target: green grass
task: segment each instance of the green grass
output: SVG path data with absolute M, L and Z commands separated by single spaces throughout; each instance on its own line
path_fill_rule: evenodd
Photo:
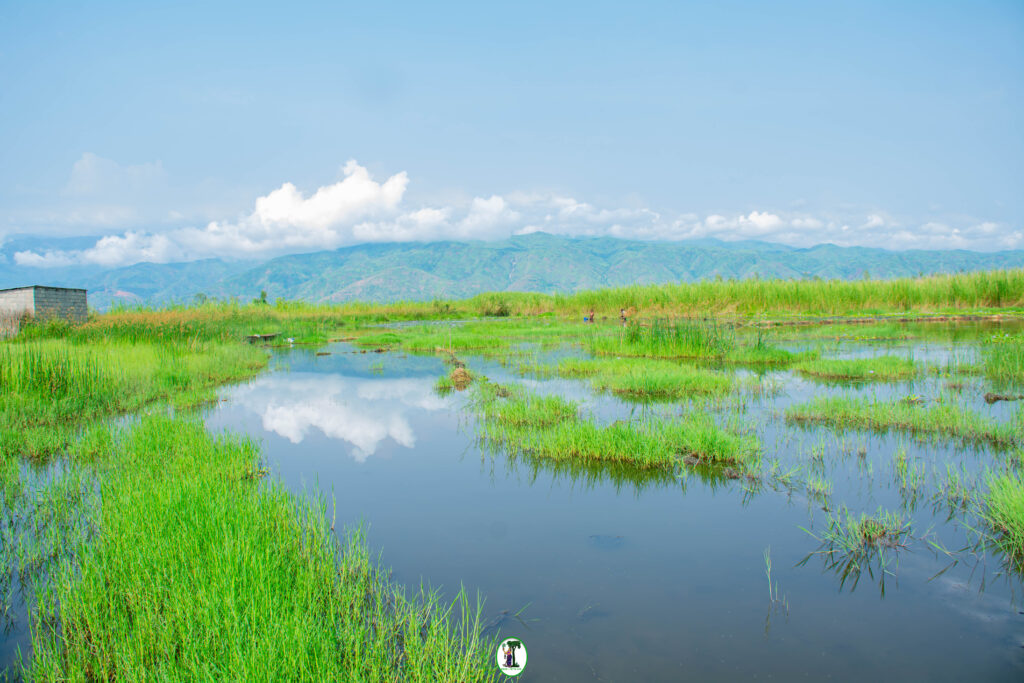
M 1003 335 L 990 338 L 982 347 L 982 355 L 985 373 L 988 378 L 1000 382 L 1024 383 L 1024 335 L 1011 336 Z
M 917 368 L 912 360 L 894 356 L 878 356 L 878 357 L 859 359 L 822 359 L 803 361 L 794 365 L 792 369 L 799 373 L 831 380 L 886 381 L 906 380 L 915 378 L 918 373 Z
M 889 551 L 903 548 L 912 531 L 911 522 L 900 514 L 879 510 L 871 515 L 864 513 L 856 515 L 844 506 L 836 512 L 827 512 L 826 527 L 820 536 L 805 530 L 822 543 L 817 551 L 808 555 L 799 564 L 805 564 L 812 556 L 819 555 L 824 558 L 826 569 L 839 574 L 842 586 L 852 580 L 851 590 L 855 589 L 865 569 L 873 578 L 877 569 L 883 595 L 886 575 L 891 574 Z
M 157 342 L 94 341 L 84 342 L 68 339 L 18 339 L 0 344 L 0 453 L 25 454 L 34 457 L 44 457 L 65 449 L 73 439 L 75 431 L 81 424 L 111 415 L 135 411 L 147 404 L 160 400 L 174 400 L 179 407 L 211 401 L 210 389 L 226 382 L 251 376 L 266 365 L 266 354 L 259 349 L 238 343 L 168 340 Z
M 476 395 L 474 404 L 480 417 L 486 422 L 514 428 L 533 427 L 549 427 L 564 421 L 575 421 L 578 415 L 579 409 L 577 405 L 556 396 L 543 396 L 530 393 L 519 387 L 502 385 L 491 383 L 481 383 L 481 387 Z
M 1024 569 L 1024 477 L 1018 472 L 1008 471 L 998 475 L 991 476 L 988 481 L 988 490 L 981 505 L 981 516 L 997 535 L 997 542 L 1007 556 L 1018 569 Z
M 463 594 L 455 611 L 429 592 L 410 596 L 389 582 L 387 573 L 375 567 L 358 532 L 339 548 L 330 529 L 325 502 L 294 497 L 278 482 L 259 484 L 258 449 L 249 441 L 210 436 L 199 423 L 150 416 L 131 429 L 108 434 L 110 466 L 102 469 L 97 537 L 76 549 L 75 562 L 64 563 L 52 578 L 52 588 L 32 631 L 33 657 L 28 670 L 32 680 L 157 680 L 454 681 L 494 679 L 489 646 L 479 637 L 479 610 L 470 608 Z
M 794 353 L 768 345 L 764 336 L 759 334 L 750 344 L 743 344 L 738 339 L 735 327 L 711 319 L 700 321 L 681 320 L 670 322 L 656 320 L 649 324 L 631 323 L 616 334 L 598 331 L 593 333 L 588 344 L 589 351 L 596 355 L 612 355 L 630 357 L 711 359 L 722 362 L 757 365 L 778 365 L 816 356 L 813 352 Z
M 787 419 L 795 423 L 828 425 L 833 427 L 878 430 L 894 430 L 920 434 L 930 434 L 961 438 L 968 441 L 985 442 L 1000 446 L 1009 446 L 1024 442 L 1024 428 L 1019 415 L 1016 422 L 1000 423 L 975 412 L 950 403 L 920 404 L 915 402 L 899 401 L 894 402 L 844 397 L 819 397 L 805 403 L 791 407 L 786 412 Z
M 572 314 L 593 309 L 600 315 L 617 315 L 620 308 L 632 309 L 649 314 L 706 315 L 710 313 L 724 315 L 759 316 L 769 314 L 840 315 L 954 311 L 968 309 L 1024 307 L 1024 270 L 1018 269 L 883 280 L 792 280 L 770 279 L 716 280 L 658 285 L 636 285 L 553 296 L 550 310 Z
M 532 375 L 543 376 L 549 372 L 568 378 L 590 378 L 592 386 L 597 390 L 638 398 L 678 399 L 696 395 L 708 395 L 721 396 L 737 389 L 739 385 L 734 374 L 663 360 L 628 358 L 596 359 L 564 358 L 552 369 L 542 366 Z
M 643 468 L 675 468 L 689 458 L 711 465 L 725 464 L 749 467 L 757 461 L 759 446 L 755 437 L 733 433 L 718 426 L 710 416 L 697 411 L 676 419 L 649 418 L 640 423 L 618 422 L 603 426 L 578 414 L 578 407 L 557 397 L 544 397 L 533 395 L 518 387 L 507 388 L 480 382 L 474 404 L 479 420 L 479 435 L 486 440 L 504 445 L 514 452 L 548 459 L 627 463 Z
M 250 442 L 210 437 L 200 424 L 162 417 L 143 417 L 133 426 L 114 430 L 103 420 L 159 401 L 180 408 L 213 400 L 216 385 L 253 375 L 266 365 L 266 352 L 240 341 L 251 332 L 271 332 L 314 340 L 347 323 L 320 309 L 293 312 L 265 307 L 207 306 L 196 309 L 117 312 L 75 327 L 54 321 L 27 325 L 17 337 L 0 343 L 0 518 L 5 568 L 26 583 L 33 650 L 25 675 L 31 680 L 365 680 L 452 681 L 494 679 L 489 648 L 479 634 L 479 607 L 472 609 L 463 593 L 450 605 L 429 591 L 408 595 L 371 562 L 359 532 L 338 547 L 322 501 L 292 496 L 277 482 L 257 482 L 266 475 Z M 60 452 L 68 456 L 55 462 L 57 475 L 48 479 L 25 478 L 19 456 Z
M 545 319 L 522 318 L 465 322 L 457 324 L 435 324 L 413 325 L 384 329 L 370 328 L 357 331 L 355 343 L 360 346 L 378 348 L 399 348 L 410 352 L 429 353 L 440 351 L 472 351 L 480 353 L 498 353 L 526 344 L 549 346 L 575 341 L 590 329 L 585 325 Z

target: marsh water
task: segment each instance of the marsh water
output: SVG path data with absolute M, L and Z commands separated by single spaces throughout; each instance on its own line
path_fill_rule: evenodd
M 267 466 L 293 489 L 325 495 L 340 534 L 345 525 L 364 524 L 371 548 L 402 585 L 434 587 L 451 597 L 461 586 L 484 597 L 488 637 L 519 637 L 528 649 L 529 663 L 520 681 L 811 680 L 1024 680 L 1024 606 L 1020 576 L 1007 572 L 1003 558 L 977 547 L 964 513 L 945 504 L 939 491 L 950 466 L 969 479 L 1000 462 L 1001 452 L 945 439 L 916 440 L 905 435 L 802 428 L 785 422 L 785 407 L 819 394 L 850 394 L 931 401 L 942 395 L 999 420 L 1013 419 L 1017 405 L 984 403 L 985 380 L 972 376 L 954 384 L 939 376 L 910 383 L 844 385 L 812 381 L 782 371 L 753 375 L 763 388 L 708 407 L 724 423 L 753 430 L 762 441 L 766 469 L 790 476 L 732 479 L 700 474 L 657 475 L 621 468 L 567 466 L 511 455 L 478 442 L 466 392 L 438 396 L 434 381 L 449 370 L 439 357 L 365 353 L 340 342 L 316 353 L 298 348 L 276 352 L 272 370 L 250 383 L 223 390 L 223 402 L 206 417 L 209 429 L 242 432 L 260 440 Z M 899 511 L 913 523 L 907 542 L 844 576 L 842 562 L 827 562 L 820 540 L 829 513 L 845 507 L 854 512 Z M 600 421 L 641 420 L 649 413 L 672 415 L 688 408 L 677 404 L 636 404 L 593 393 L 586 382 L 519 377 L 497 359 L 460 354 L 475 373 L 575 399 Z M 839 342 L 825 347 L 827 357 L 897 354 L 939 363 L 972 349 L 952 334 L 937 341 Z M 920 482 L 909 491 L 895 475 L 896 452 L 901 451 Z M 807 492 L 810 479 L 831 482 L 832 493 Z M 766 572 L 766 551 L 771 559 L 771 593 Z M 541 356 L 568 352 L 536 350 Z
M 518 637 L 529 651 L 523 681 L 948 680 L 1024 681 L 1024 582 L 999 553 L 979 546 L 976 517 L 948 502 L 942 491 L 951 471 L 968 482 L 1005 463 L 1007 452 L 948 439 L 917 439 L 904 434 L 801 427 L 785 421 L 785 408 L 818 395 L 876 396 L 885 400 L 952 401 L 999 421 L 1017 420 L 1019 404 L 983 400 L 992 384 L 980 376 L 930 373 L 912 383 L 826 383 L 784 371 L 726 370 L 745 376 L 740 394 L 700 405 L 723 424 L 757 434 L 763 449 L 762 476 L 733 478 L 684 468 L 670 475 L 615 466 L 572 466 L 512 454 L 478 441 L 469 392 L 435 393 L 435 380 L 451 371 L 440 356 L 366 352 L 342 342 L 319 349 L 274 349 L 269 370 L 250 382 L 221 389 L 221 401 L 203 414 L 209 430 L 247 434 L 260 443 L 266 467 L 292 490 L 323 496 L 338 533 L 363 524 L 371 549 L 400 585 L 434 588 L 450 599 L 462 587 L 484 599 L 483 618 L 488 638 Z M 826 358 L 902 355 L 940 368 L 951 359 L 972 359 L 979 334 L 1002 333 L 1004 328 L 934 327 L 909 339 L 824 341 L 795 334 L 780 343 L 791 349 L 818 347 Z M 636 403 L 593 392 L 586 381 L 538 378 L 516 372 L 516 359 L 459 353 L 474 373 L 569 398 L 600 422 L 676 415 L 695 407 L 677 402 Z M 861 561 L 859 573 L 822 544 L 830 517 L 846 509 L 857 515 L 882 509 L 904 515 L 913 527 L 903 546 Z M 29 642 L 25 618 L 7 620 L 0 655 L 6 667 Z M 544 362 L 581 349 L 523 346 L 517 358 Z M 901 452 L 914 485 L 896 474 Z M 17 614 L 21 603 L 15 594 L 7 610 Z

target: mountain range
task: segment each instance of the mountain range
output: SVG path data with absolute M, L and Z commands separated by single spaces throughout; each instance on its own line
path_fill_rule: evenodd
M 35 284 L 88 288 L 91 307 L 104 310 L 117 302 L 142 303 L 189 302 L 201 293 L 209 297 L 251 299 L 266 291 L 271 299 L 280 297 L 318 302 L 421 300 L 467 297 L 485 291 L 565 292 L 611 286 L 687 281 L 718 277 L 731 278 L 883 278 L 935 273 L 1024 267 L 1024 251 L 974 252 L 961 250 L 901 251 L 824 244 L 804 249 L 757 241 L 694 240 L 667 242 L 625 240 L 610 237 L 572 238 L 537 232 L 500 241 L 451 241 L 360 244 L 335 250 L 283 256 L 263 261 L 228 261 L 212 259 L 182 263 L 141 263 L 116 269 L 92 265 L 43 268 L 14 265 L 13 254 L 17 250 L 53 248 L 56 242 L 23 237 L 8 240 L 0 251 L 0 288 Z M 73 248 L 64 240 L 58 248 Z

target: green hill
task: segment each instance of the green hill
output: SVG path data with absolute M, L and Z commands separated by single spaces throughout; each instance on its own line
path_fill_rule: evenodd
M 89 287 L 91 304 L 102 309 L 117 301 L 189 301 L 200 292 L 208 296 L 252 298 L 265 289 L 270 297 L 329 302 L 360 300 L 383 302 L 407 299 L 462 298 L 486 291 L 570 292 L 601 287 L 717 278 L 863 278 L 884 278 L 935 273 L 1024 267 L 1024 251 L 986 253 L 965 251 L 894 251 L 821 245 L 804 249 L 759 242 L 728 243 L 711 240 L 672 242 L 633 241 L 610 238 L 572 238 L 536 233 L 498 241 L 364 244 L 335 250 L 285 256 L 257 264 L 209 260 L 180 264 L 139 264 L 119 269 L 77 273 L 77 282 L 55 282 L 46 278 L 47 271 L 35 269 L 39 283 Z M 29 269 L 19 268 L 18 279 L 30 277 Z

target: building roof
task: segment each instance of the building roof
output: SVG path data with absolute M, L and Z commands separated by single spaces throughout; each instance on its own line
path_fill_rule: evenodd
M 39 285 L 30 285 L 26 286 L 0 289 L 0 292 L 13 291 L 32 289 L 50 289 L 68 291 L 80 291 L 84 292 L 88 290 L 81 288 L 74 288 Z

